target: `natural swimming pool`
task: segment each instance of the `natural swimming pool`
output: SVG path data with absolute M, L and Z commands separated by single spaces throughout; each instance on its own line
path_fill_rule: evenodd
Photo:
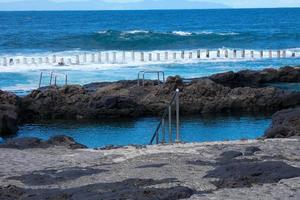
M 19 131 L 16 137 L 37 137 L 43 139 L 47 139 L 52 136 L 59 135 L 65 135 L 70 136 L 80 143 L 84 144 L 90 148 L 101 147 L 108 145 L 130 145 L 128 144 L 143 145 L 148 144 L 154 132 L 160 118 L 139 118 L 141 119 L 129 120 L 123 120 L 105 121 L 94 123 L 77 123 L 64 121 L 47 123 L 31 124 L 21 126 Z M 271 123 L 270 117 L 262 116 L 233 116 L 211 117 L 198 117 L 183 117 L 181 120 L 181 125 L 180 129 L 181 135 L 181 140 L 184 142 L 195 142 L 218 141 L 249 139 L 254 139 L 261 136 Z M 175 138 L 175 127 L 173 127 L 173 134 Z
M 284 90 L 299 92 L 300 92 L 300 83 L 274 83 L 270 84 L 267 84 L 267 86 L 270 86 Z

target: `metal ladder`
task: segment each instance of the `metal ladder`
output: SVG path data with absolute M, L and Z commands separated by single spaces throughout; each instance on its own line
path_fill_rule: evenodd
M 180 128 L 179 109 L 179 89 L 176 89 L 176 90 L 170 102 L 165 110 L 159 123 L 150 141 L 149 145 L 152 145 L 155 139 L 157 145 L 158 144 L 161 143 L 164 144 L 166 143 L 166 133 L 165 120 L 168 116 L 168 127 L 169 143 L 173 143 L 172 128 L 172 105 L 176 104 L 175 105 L 176 113 L 176 138 L 175 142 L 178 143 L 180 142 Z M 159 138 L 160 132 L 161 129 L 162 139 L 160 143 L 160 138 L 160 136 Z
M 68 83 L 68 78 L 67 74 L 61 73 L 56 73 L 52 71 L 50 74 L 50 77 L 49 86 L 53 86 L 51 85 L 57 86 L 57 79 L 59 76 L 63 76 L 65 81 L 65 85 L 69 84 Z M 41 86 L 44 75 L 44 72 L 41 72 L 40 75 L 38 88 L 42 87 Z
M 162 83 L 165 84 L 165 73 L 162 71 L 140 71 L 138 74 L 138 86 L 141 86 L 140 81 L 140 77 L 142 74 L 142 85 L 144 88 L 145 84 L 145 75 L 148 74 L 157 74 L 157 78 L 158 84 L 159 86 L 161 81 L 160 79 L 160 75 L 162 75 Z

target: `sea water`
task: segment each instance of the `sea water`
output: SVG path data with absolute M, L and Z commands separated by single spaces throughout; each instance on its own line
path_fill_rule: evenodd
M 65 135 L 70 136 L 78 142 L 83 144 L 91 148 L 107 146 L 108 145 L 127 145 L 131 144 L 138 145 L 148 145 L 159 121 L 159 118 L 139 118 L 141 119 L 105 121 L 92 123 L 75 123 L 71 121 L 67 122 L 65 121 L 34 124 L 29 124 L 21 126 L 19 131 L 16 137 L 35 137 L 43 139 L 48 139 L 53 136 L 58 135 Z M 193 117 L 185 117 L 181 119 L 180 134 L 180 139 L 184 142 L 223 141 L 245 139 L 254 139 L 263 135 L 265 130 L 267 129 L 271 122 L 270 118 L 266 116 L 231 116 L 203 117 L 195 116 Z M 174 123 L 173 126 L 173 141 L 175 140 L 176 128 Z M 0 137 L 0 143 L 5 141 Z
M 0 12 L 0 89 L 12 91 L 18 94 L 23 95 L 38 87 L 40 72 L 48 73 L 52 71 L 67 74 L 70 84 L 84 84 L 92 82 L 110 81 L 136 79 L 138 71 L 145 70 L 160 70 L 165 71 L 166 75 L 180 75 L 188 78 L 206 76 L 215 73 L 229 71 L 236 71 L 244 69 L 260 69 L 268 67 L 277 68 L 286 65 L 298 65 L 300 60 L 300 8 L 284 8 L 282 9 L 237 9 L 215 10 L 167 10 L 145 11 L 68 11 L 46 12 Z M 145 52 L 145 57 L 152 52 L 154 60 L 157 52 L 161 52 L 162 61 L 141 62 L 138 58 L 134 61 L 123 63 L 90 63 L 86 65 L 76 65 L 60 66 L 43 63 L 38 65 L 38 58 L 49 56 L 50 61 L 53 54 L 64 57 L 102 52 L 103 59 L 107 53 L 117 52 L 117 60 L 121 60 L 123 51 L 127 51 L 126 58 L 130 56 L 130 51 Z M 191 59 L 175 60 L 171 58 L 174 51 L 195 51 L 199 49 L 202 51 L 201 58 L 205 53 L 206 48 L 211 51 L 212 58 L 206 59 Z M 243 49 L 247 50 L 247 58 L 243 59 L 238 58 L 234 59 L 215 58 L 212 54 L 225 49 L 237 49 L 238 53 Z M 3 66 L 3 58 L 17 57 L 21 58 L 25 56 L 29 58 L 28 63 L 31 58 L 36 58 L 36 64 L 18 64 Z M 276 58 L 276 50 L 287 50 L 287 58 Z M 165 50 L 170 52 L 168 61 L 163 60 Z M 259 50 L 265 50 L 264 59 L 259 58 Z M 272 58 L 268 58 L 268 50 L 273 50 Z M 249 58 L 250 51 L 254 51 L 255 58 Z M 47 85 L 49 81 L 46 77 L 43 81 L 43 85 Z M 291 58 L 291 52 L 296 52 L 295 58 Z M 58 82 L 63 85 L 63 79 L 59 78 Z

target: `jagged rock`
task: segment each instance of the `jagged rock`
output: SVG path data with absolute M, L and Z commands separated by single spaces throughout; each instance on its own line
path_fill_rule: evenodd
M 75 141 L 74 139 L 68 136 L 60 135 L 62 136 L 56 136 L 52 137 L 47 141 L 45 142 L 51 146 L 63 146 L 67 147 L 71 149 L 77 149 L 88 148 L 84 145 L 80 144 L 76 142 Z
M 169 183 L 175 180 L 169 179 L 162 180 L 144 179 L 127 179 L 119 182 L 105 183 L 101 183 L 88 185 L 76 188 L 56 189 L 26 189 L 14 186 L 0 187 L 0 198 L 4 200 L 24 199 L 28 200 L 35 199 L 51 199 L 60 200 L 83 199 L 96 200 L 100 199 L 111 200 L 121 199 L 140 200 L 140 199 L 147 200 L 153 200 L 151 199 L 162 200 L 170 199 L 174 200 L 185 199 L 190 197 L 196 192 L 191 189 L 187 187 L 182 186 L 178 186 L 167 188 L 157 188 L 152 185 L 158 184 Z
M 251 147 L 247 147 L 245 150 L 244 155 L 246 156 L 250 156 L 254 155 L 255 152 L 261 151 L 261 149 L 255 146 L 249 146 Z
M 87 148 L 87 147 L 74 141 L 74 139 L 70 137 L 66 136 L 55 136 L 48 139 L 50 140 L 44 141 L 43 140 L 36 138 L 22 138 L 8 139 L 5 144 L 0 144 L 0 148 L 8 148 L 21 149 L 40 148 L 47 148 L 57 146 L 63 146 L 70 149 L 78 149 Z
M 176 90 L 177 88 L 179 89 L 183 87 L 183 79 L 179 76 L 171 76 L 167 78 L 166 85 L 172 90 Z
M 280 161 L 250 161 L 252 162 L 246 161 L 241 162 L 236 162 L 228 163 L 221 165 L 217 167 L 206 175 L 205 178 L 218 178 L 219 180 L 214 182 L 215 186 L 219 188 L 231 188 L 246 187 L 250 187 L 254 184 L 258 184 L 271 183 L 277 182 L 282 179 L 287 179 L 300 176 L 300 168 L 294 167 L 289 165 L 284 162 Z
M 249 70 L 245 70 L 241 71 L 235 73 L 231 71 L 229 72 L 221 73 L 210 76 L 209 78 L 217 83 L 233 88 L 236 87 L 247 87 L 245 86 L 258 87 L 262 84 L 280 82 L 299 82 L 300 80 L 300 67 L 291 67 L 287 66 L 281 68 L 277 70 L 272 68 L 265 69 L 260 71 Z
M 221 154 L 219 160 L 224 161 L 230 160 L 232 159 L 243 155 L 241 152 L 232 150 L 230 151 L 226 151 Z
M 10 135 L 15 134 L 18 130 L 18 115 L 19 103 L 20 99 L 15 95 L 9 92 L 5 92 L 0 90 L 0 136 L 3 135 Z
M 22 138 L 8 139 L 5 144 L 0 144 L 0 148 L 9 148 L 20 149 L 37 148 L 45 148 L 49 147 L 49 145 L 41 141 L 43 140 L 36 138 L 31 138 L 27 137 L 29 138 Z
M 278 112 L 273 115 L 272 119 L 272 123 L 270 127 L 265 133 L 265 137 L 268 138 L 283 138 L 287 137 L 300 136 L 300 106 L 299 108 L 283 110 Z
M 240 87 L 232 89 L 216 83 L 209 79 L 200 79 L 191 81 L 185 85 L 180 77 L 169 77 L 165 86 L 155 86 L 151 85 L 144 87 L 138 87 L 135 81 L 128 81 L 100 84 L 92 84 L 83 87 L 77 86 L 69 86 L 61 88 L 50 88 L 42 91 L 36 90 L 22 100 L 22 121 L 29 122 L 41 119 L 93 119 L 131 117 L 139 117 L 149 115 L 160 115 L 170 101 L 176 87 L 180 89 L 180 97 L 181 115 L 208 113 L 239 112 L 264 112 L 268 111 L 272 112 L 287 108 L 294 106 L 300 105 L 300 93 L 280 90 L 270 87 L 260 88 Z M 93 88 L 88 91 L 84 88 Z

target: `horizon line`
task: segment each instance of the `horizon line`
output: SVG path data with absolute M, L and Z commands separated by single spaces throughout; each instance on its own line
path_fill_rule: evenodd
M 255 9 L 299 9 L 300 7 L 300 6 L 298 7 L 260 7 L 256 8 L 254 7 L 236 8 L 232 7 L 226 8 L 188 8 L 179 9 L 181 8 L 175 9 L 159 9 L 161 8 L 154 9 L 156 8 L 150 9 L 102 9 L 104 10 L 98 9 L 81 9 L 83 10 L 77 9 L 59 9 L 55 10 L 51 9 L 47 10 L 48 9 L 25 10 L 0 10 L 0 12 L 43 12 L 48 11 L 46 12 L 65 11 L 156 11 L 163 10 L 161 11 L 180 10 L 236 10 Z

